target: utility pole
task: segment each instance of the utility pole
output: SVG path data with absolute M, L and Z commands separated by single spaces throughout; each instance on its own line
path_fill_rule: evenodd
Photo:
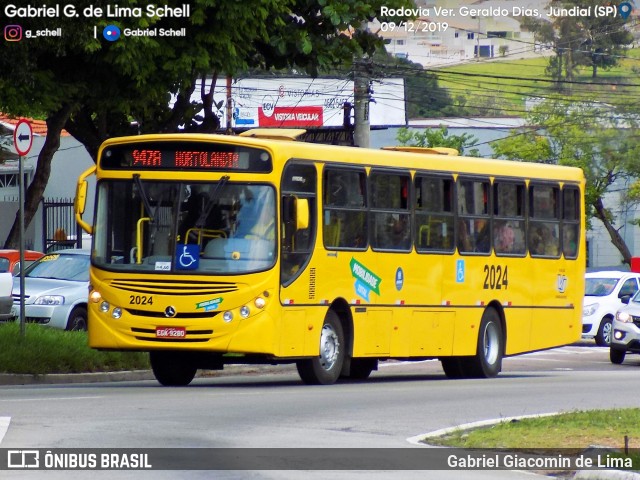
M 370 128 L 369 115 L 370 93 L 368 62 L 366 59 L 355 59 L 354 63 L 354 142 L 356 147 L 369 148 L 370 144 Z

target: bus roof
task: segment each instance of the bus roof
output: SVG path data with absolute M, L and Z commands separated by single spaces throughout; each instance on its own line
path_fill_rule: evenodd
M 451 173 L 474 174 L 501 177 L 535 178 L 561 181 L 584 182 L 584 174 L 580 168 L 532 162 L 470 157 L 437 153 L 416 153 L 412 151 L 403 151 L 384 149 L 365 149 L 357 147 L 331 145 L 293 141 L 274 141 L 274 137 L 260 138 L 246 134 L 241 136 L 233 135 L 190 133 L 172 133 L 168 134 L 149 134 L 108 139 L 102 145 L 100 150 L 113 145 L 142 142 L 187 141 L 210 142 L 259 147 L 270 151 L 277 163 L 292 158 L 343 164 L 417 170 L 423 169 Z M 276 137 L 280 139 L 291 137 L 293 129 L 281 129 L 288 133 Z M 277 129 L 259 129 L 263 130 L 279 130 Z

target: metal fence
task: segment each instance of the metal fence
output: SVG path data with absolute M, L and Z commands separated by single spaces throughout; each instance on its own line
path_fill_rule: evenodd
M 43 245 L 46 252 L 54 251 L 64 248 L 81 248 L 82 244 L 82 231 L 80 226 L 76 223 L 74 209 L 74 199 L 62 198 L 57 199 L 44 199 L 42 203 L 43 207 Z

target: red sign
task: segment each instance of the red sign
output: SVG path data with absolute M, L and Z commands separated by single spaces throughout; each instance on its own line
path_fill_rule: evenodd
M 263 107 L 258 108 L 259 126 L 262 127 L 321 127 L 323 124 L 323 107 L 306 106 L 304 107 L 273 107 L 273 109 L 265 111 Z
M 17 124 L 13 134 L 14 145 L 17 153 L 21 156 L 27 155 L 31 148 L 33 140 L 33 134 L 31 125 L 28 121 L 21 119 Z

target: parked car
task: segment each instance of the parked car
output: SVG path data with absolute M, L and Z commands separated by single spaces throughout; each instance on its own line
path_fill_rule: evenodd
M 609 346 L 611 339 L 612 323 L 617 311 L 624 306 L 623 299 L 627 302 L 639 290 L 640 280 L 640 273 L 617 271 L 600 271 L 586 273 L 585 296 L 583 302 L 583 320 L 582 339 L 594 338 L 598 346 Z
M 11 273 L 15 276 L 20 272 L 20 251 L 16 249 L 0 249 L 0 272 L 4 272 L 7 271 Z M 41 258 L 44 254 L 41 252 L 30 250 L 25 250 L 24 253 L 25 267 L 27 267 L 34 262 Z
M 67 249 L 48 254 L 30 266 L 25 272 L 25 321 L 68 330 L 87 330 L 87 307 L 89 276 L 90 254 L 89 250 Z M 14 277 L 13 284 L 13 316 L 17 319 L 20 315 L 20 277 Z
M 12 303 L 12 292 L 13 282 L 11 273 L 7 272 L 0 272 L 0 321 L 6 321 L 11 319 Z
M 613 364 L 622 364 L 627 353 L 640 353 L 640 292 L 638 292 L 630 301 L 617 312 L 612 324 L 612 336 L 610 346 L 610 359 Z

